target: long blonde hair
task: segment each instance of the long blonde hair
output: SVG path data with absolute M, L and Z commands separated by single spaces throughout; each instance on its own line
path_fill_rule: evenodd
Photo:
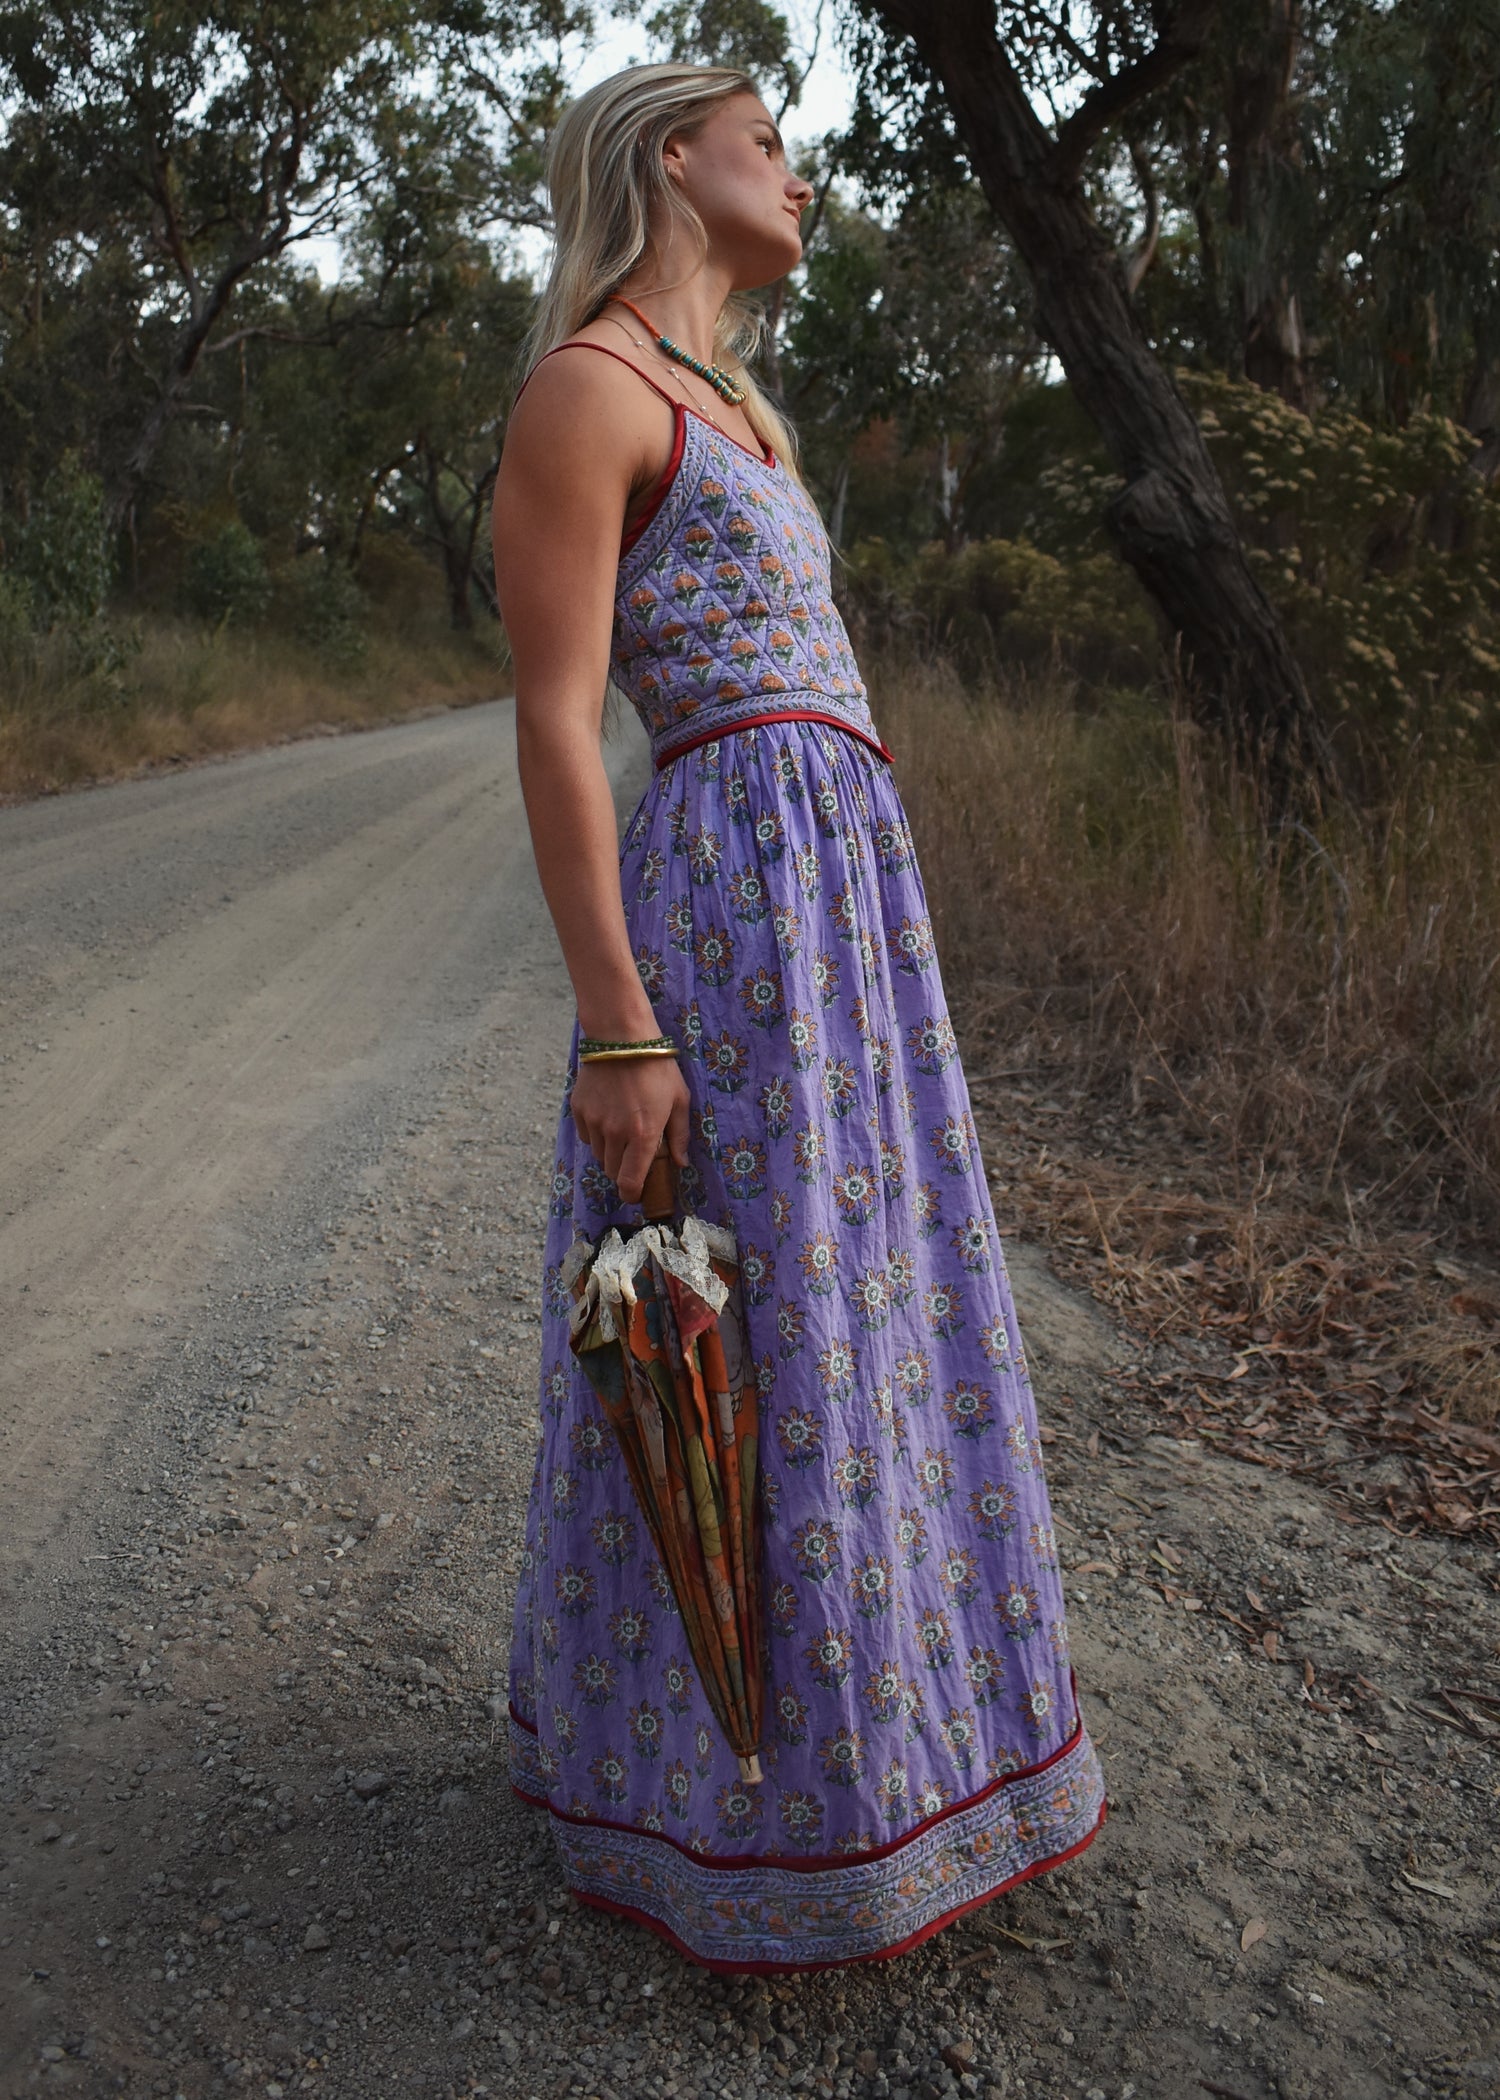
M 518 365 L 523 377 L 541 356 L 591 321 L 645 255 L 653 210 L 675 213 L 706 253 L 707 235 L 701 217 L 666 174 L 661 151 L 670 137 L 695 136 L 721 103 L 738 94 L 761 92 L 752 76 L 738 68 L 668 62 L 627 68 L 592 86 L 566 106 L 549 141 L 544 173 L 553 208 L 555 246 L 550 268 Z M 746 389 L 743 413 L 759 437 L 798 481 L 796 433 L 756 382 L 745 362 L 764 338 L 765 317 L 756 303 L 732 294 L 718 314 L 712 357 Z

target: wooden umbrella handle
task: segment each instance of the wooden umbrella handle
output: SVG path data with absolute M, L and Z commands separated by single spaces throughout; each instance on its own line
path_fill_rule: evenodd
M 664 1141 L 647 1171 L 642 1191 L 641 1202 L 644 1215 L 648 1221 L 655 1222 L 670 1220 L 677 1206 L 676 1169 Z

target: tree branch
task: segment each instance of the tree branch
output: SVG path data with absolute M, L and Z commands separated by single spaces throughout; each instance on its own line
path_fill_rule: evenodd
M 1128 291 L 1133 297 L 1156 255 L 1161 223 L 1160 198 L 1150 158 L 1138 140 L 1132 139 L 1127 144 L 1145 207 L 1146 220 L 1140 241 L 1122 257 L 1122 266 Z
M 1164 85 L 1202 51 L 1218 9 L 1218 0 L 1184 0 L 1153 46 L 1141 58 L 1093 87 L 1057 134 L 1054 165 L 1063 179 L 1076 177 L 1096 139 L 1129 109 Z

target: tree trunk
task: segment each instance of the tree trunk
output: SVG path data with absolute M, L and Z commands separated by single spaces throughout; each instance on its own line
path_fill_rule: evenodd
M 847 452 L 841 457 L 835 478 L 832 502 L 827 522 L 828 537 L 833 548 L 838 549 L 842 540 L 851 468 Z
M 1280 166 L 1292 166 L 1300 156 L 1288 96 L 1302 37 L 1302 0 L 1239 0 L 1237 48 L 1227 70 L 1227 195 L 1243 366 L 1247 379 L 1307 412 L 1312 396 L 1300 300 L 1273 248 L 1279 219 L 1275 194 Z
M 1039 331 L 1053 347 L 1083 408 L 1099 429 L 1127 486 L 1108 506 L 1107 522 L 1119 548 L 1162 614 L 1169 641 L 1179 642 L 1193 705 L 1201 720 L 1228 734 L 1242 755 L 1265 768 L 1273 792 L 1283 801 L 1301 786 L 1328 791 L 1335 783 L 1331 754 L 1278 618 L 1251 570 L 1225 495 L 1194 418 L 1152 349 L 1128 295 L 1117 256 L 1089 209 L 1080 180 L 1081 163 L 1098 132 L 1137 97 L 1159 86 L 1202 45 L 1213 7 L 1180 9 L 1175 47 L 1092 91 L 1055 139 L 1038 120 L 998 39 L 991 0 L 866 0 L 873 12 L 911 40 L 924 64 L 942 87 L 969 162 L 1033 279 Z

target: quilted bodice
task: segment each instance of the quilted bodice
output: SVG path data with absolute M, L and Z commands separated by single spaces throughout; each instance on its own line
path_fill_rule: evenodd
M 768 715 L 811 714 L 836 721 L 882 751 L 844 624 L 831 598 L 828 538 L 813 502 L 777 461 L 764 461 L 718 433 L 702 417 L 679 408 L 681 456 L 655 511 L 620 561 L 611 647 L 611 679 L 632 701 L 650 736 L 658 765 L 684 746 Z

